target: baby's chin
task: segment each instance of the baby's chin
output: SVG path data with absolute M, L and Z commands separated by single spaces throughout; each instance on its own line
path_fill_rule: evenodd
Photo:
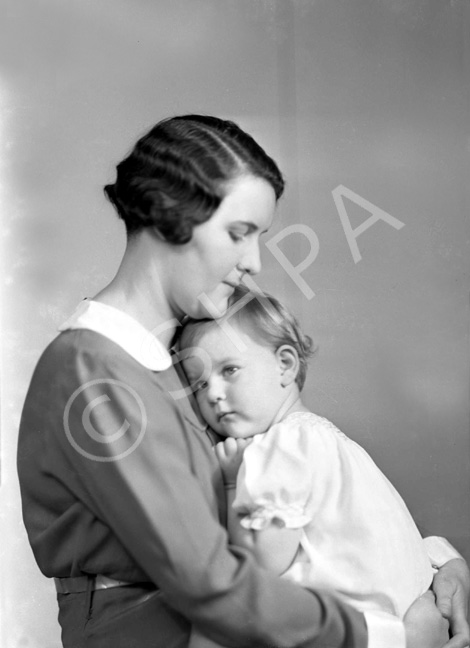
M 259 428 L 251 427 L 245 427 L 241 428 L 225 426 L 221 426 L 217 424 L 217 426 L 213 428 L 219 435 L 225 438 L 233 438 L 237 439 L 250 438 L 256 435 L 262 434 L 267 430 L 260 430 Z

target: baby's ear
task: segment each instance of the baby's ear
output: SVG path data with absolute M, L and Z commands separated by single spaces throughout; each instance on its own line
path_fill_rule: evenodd
M 285 387 L 295 382 L 299 369 L 299 359 L 297 351 L 293 346 L 285 344 L 280 347 L 276 350 L 276 354 L 281 372 L 281 385 Z

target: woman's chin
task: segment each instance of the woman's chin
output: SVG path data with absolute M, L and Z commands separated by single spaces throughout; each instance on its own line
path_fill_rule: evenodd
M 226 312 L 228 308 L 228 297 L 220 297 L 216 299 L 203 295 L 199 299 L 197 308 L 194 309 L 195 312 L 189 315 L 194 319 L 217 319 L 223 316 Z

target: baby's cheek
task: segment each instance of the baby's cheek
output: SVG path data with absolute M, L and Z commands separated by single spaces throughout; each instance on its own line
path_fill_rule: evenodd
M 211 409 L 208 405 L 206 400 L 202 397 L 198 398 L 197 399 L 197 400 L 201 414 L 206 422 L 212 425 L 213 423 L 213 416 L 211 416 Z

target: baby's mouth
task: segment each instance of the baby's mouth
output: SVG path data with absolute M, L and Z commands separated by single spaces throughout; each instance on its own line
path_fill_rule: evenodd
M 225 418 L 223 417 L 229 416 L 234 414 L 234 412 L 229 411 L 227 412 L 221 412 L 217 414 L 217 420 L 219 423 Z

